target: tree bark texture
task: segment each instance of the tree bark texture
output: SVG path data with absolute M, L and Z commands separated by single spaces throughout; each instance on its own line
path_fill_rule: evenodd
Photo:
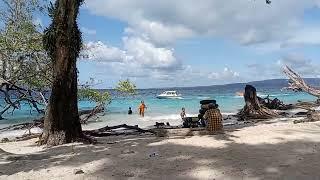
M 250 85 L 246 85 L 245 90 L 244 96 L 245 104 L 244 108 L 238 113 L 241 119 L 245 120 L 246 119 L 266 119 L 271 118 L 277 115 L 277 113 L 265 107 L 261 104 L 260 103 L 258 97 L 257 98 L 256 88 Z
M 46 48 L 52 59 L 53 63 L 53 75 L 54 77 L 51 94 L 45 115 L 44 126 L 44 131 L 40 140 L 40 144 L 45 144 L 52 146 L 73 142 L 79 140 L 82 136 L 82 132 L 78 110 L 77 83 L 77 77 L 76 60 L 79 54 L 81 43 L 81 34 L 78 28 L 76 20 L 77 20 L 77 16 L 81 2 L 80 0 L 57 0 L 54 9 L 53 21 L 46 33 L 47 37 L 43 42 L 49 44 Z

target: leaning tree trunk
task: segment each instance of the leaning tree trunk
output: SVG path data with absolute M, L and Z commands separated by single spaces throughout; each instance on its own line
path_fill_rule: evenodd
M 258 97 L 257 98 L 256 88 L 250 85 L 246 85 L 245 90 L 244 96 L 245 104 L 244 108 L 238 113 L 239 117 L 243 120 L 248 119 L 266 119 L 271 118 L 277 115 L 277 113 L 267 108 L 260 104 Z
M 295 91 L 303 91 L 307 93 L 320 99 L 320 89 L 318 88 L 313 87 L 307 84 L 300 75 L 295 72 L 290 68 L 288 66 L 284 66 L 283 71 L 287 76 L 289 79 L 289 87 L 288 87 L 284 89 L 289 89 Z
M 51 9 L 52 23 L 49 28 L 45 30 L 44 45 L 53 61 L 53 75 L 54 77 L 51 94 L 45 115 L 44 126 L 44 131 L 39 142 L 42 144 L 53 145 L 58 145 L 75 141 L 82 137 L 82 131 L 78 111 L 77 84 L 77 77 L 76 60 L 78 57 L 81 45 L 81 35 L 76 22 L 78 13 L 82 0 L 57 0 Z

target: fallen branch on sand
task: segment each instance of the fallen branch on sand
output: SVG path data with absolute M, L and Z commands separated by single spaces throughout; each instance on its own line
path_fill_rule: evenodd
M 307 118 L 300 120 L 296 120 L 295 119 L 294 124 L 300 123 L 311 122 L 315 122 L 320 121 L 320 112 L 316 111 L 308 111 L 307 116 Z
M 44 117 L 41 117 L 41 118 L 33 120 L 32 122 L 28 122 L 24 123 L 16 124 L 6 127 L 2 128 L 0 128 L 0 131 L 17 130 L 23 130 L 27 129 L 30 130 L 32 128 L 36 127 L 43 128 L 44 121 Z M 86 116 L 86 120 L 85 122 L 86 124 L 88 120 L 97 113 L 102 112 L 99 110 L 96 109 L 92 110 L 85 110 L 79 111 L 79 116 L 88 114 L 88 116 Z
M 262 98 L 258 97 L 259 101 L 261 104 L 269 109 L 278 110 L 287 110 L 295 108 L 293 104 L 286 104 L 282 102 L 284 101 L 282 101 L 277 98 L 273 99 L 269 98 L 269 94 L 266 98 Z
M 34 133 L 30 134 L 26 134 L 20 137 L 16 137 L 15 141 L 23 141 L 31 139 L 40 137 L 41 135 L 41 133 Z
M 0 131 L 15 130 L 24 130 L 26 129 L 30 130 L 32 128 L 36 127 L 43 128 L 44 119 L 42 116 L 42 118 L 34 120 L 31 122 L 17 124 L 6 127 L 0 129 Z
M 319 104 L 311 102 L 299 102 L 294 106 L 297 108 L 299 108 L 307 110 L 312 110 L 317 107 L 319 107 Z
M 108 136 L 112 136 L 132 134 L 132 133 L 122 132 L 118 132 L 110 131 L 116 129 L 123 128 L 131 130 L 136 130 L 136 132 L 141 133 L 149 133 L 156 134 L 156 132 L 151 130 L 147 130 L 139 128 L 138 125 L 134 126 L 127 125 L 125 124 L 121 124 L 123 125 L 111 126 L 106 126 L 102 128 L 94 130 L 87 131 L 83 131 L 84 134 L 86 135 L 98 137 Z M 107 132 L 108 131 L 110 132 Z

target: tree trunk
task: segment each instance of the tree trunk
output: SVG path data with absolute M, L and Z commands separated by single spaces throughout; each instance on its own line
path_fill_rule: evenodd
M 284 89 L 289 89 L 295 91 L 303 91 L 307 93 L 320 99 L 320 89 L 318 88 L 312 87 L 306 83 L 302 77 L 287 66 L 284 66 L 283 71 L 287 76 L 289 79 L 289 87 L 288 87 Z
M 78 111 L 77 84 L 77 77 L 76 60 L 79 54 L 81 43 L 81 35 L 76 22 L 78 12 L 81 1 L 79 0 L 57 0 L 55 3 L 53 21 L 50 27 L 46 31 L 46 35 L 44 41 L 46 47 L 53 61 L 53 75 L 54 77 L 51 94 L 44 121 L 44 131 L 39 143 L 53 146 L 76 141 L 82 137 L 82 131 Z
M 258 97 L 257 98 L 256 88 L 250 85 L 246 85 L 245 90 L 244 96 L 245 104 L 244 108 L 238 113 L 238 114 L 242 120 L 249 119 L 266 119 L 274 117 L 274 116 L 278 114 L 260 104 Z
M 90 111 L 83 119 L 80 119 L 81 124 L 87 124 L 88 120 L 93 117 L 99 113 L 103 112 L 104 110 L 105 104 L 103 103 L 98 105 Z

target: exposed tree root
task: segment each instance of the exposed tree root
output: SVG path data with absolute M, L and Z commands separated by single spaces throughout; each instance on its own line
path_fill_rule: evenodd
M 245 103 L 246 103 L 244 107 L 238 114 L 239 119 L 241 120 L 254 119 L 267 119 L 275 117 L 279 115 L 276 111 L 271 110 L 267 108 L 261 104 L 258 97 L 257 96 L 256 90 L 253 86 L 249 85 L 248 84 L 245 88 L 245 92 L 244 97 Z

